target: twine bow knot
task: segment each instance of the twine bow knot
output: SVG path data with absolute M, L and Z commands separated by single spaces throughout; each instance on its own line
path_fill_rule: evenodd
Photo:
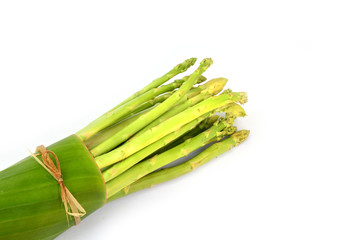
M 86 211 L 81 205 L 75 198 L 67 188 L 64 183 L 62 176 L 60 164 L 58 158 L 54 152 L 48 150 L 42 145 L 36 148 L 37 155 L 29 151 L 32 157 L 47 171 L 53 176 L 58 183 L 60 187 L 61 198 L 64 205 L 65 210 L 68 223 L 69 225 L 69 216 L 74 217 L 75 223 L 77 226 L 81 221 L 81 217 L 86 215 Z M 56 162 L 56 166 L 50 156 L 51 154 Z M 36 156 L 41 155 L 42 161 Z M 70 212 L 69 207 L 71 210 Z

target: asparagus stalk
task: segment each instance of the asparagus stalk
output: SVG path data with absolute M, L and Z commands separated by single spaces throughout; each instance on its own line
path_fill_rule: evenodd
M 105 153 L 111 150 L 131 137 L 135 133 L 167 111 L 177 103 L 190 89 L 198 80 L 202 73 L 206 71 L 208 67 L 212 64 L 212 60 L 209 58 L 203 60 L 198 68 L 180 88 L 180 89 L 165 101 L 151 111 L 141 117 L 127 127 L 116 133 L 113 137 L 108 139 L 97 146 L 90 151 L 95 157 Z
M 246 102 L 247 98 L 246 93 L 237 93 L 226 91 L 226 92 L 218 96 L 211 97 L 192 107 L 187 109 L 186 110 L 167 120 L 160 125 L 149 129 L 143 133 L 135 139 L 131 139 L 119 147 L 107 153 L 97 157 L 95 159 L 99 167 L 103 168 L 111 165 L 126 158 L 134 153 L 156 141 L 170 133 L 177 130 L 182 126 L 206 113 L 225 106 L 233 102 L 238 102 L 242 103 Z M 133 123 L 134 124 L 141 119 L 141 116 L 138 120 Z
M 193 151 L 206 145 L 208 141 L 216 137 L 221 137 L 228 133 L 227 128 L 233 124 L 234 118 L 230 117 L 225 120 L 223 120 L 213 125 L 214 126 L 193 138 L 161 154 L 155 156 L 149 159 L 143 161 L 137 164 L 126 171 L 106 184 L 107 194 L 108 197 L 111 197 L 116 194 L 120 190 L 136 181 L 142 177 L 172 162 L 182 157 L 186 156 Z
M 154 80 L 149 84 L 142 89 L 131 96 L 118 105 L 117 107 L 123 105 L 128 102 L 134 99 L 153 88 L 155 88 L 166 82 L 175 76 L 186 71 L 188 68 L 195 64 L 195 63 L 197 59 L 195 58 L 190 58 L 181 63 L 176 66 L 170 71 L 161 77 Z
M 204 164 L 208 162 L 212 159 L 222 154 L 243 142 L 248 136 L 250 131 L 246 130 L 242 130 L 235 133 L 219 142 L 212 145 L 190 160 L 187 161 L 174 167 L 162 169 L 162 170 L 154 172 L 141 178 L 135 182 L 129 185 L 118 192 L 111 197 L 107 199 L 107 203 L 117 199 L 138 191 L 148 188 L 150 188 L 161 183 L 174 179 L 192 171 Z

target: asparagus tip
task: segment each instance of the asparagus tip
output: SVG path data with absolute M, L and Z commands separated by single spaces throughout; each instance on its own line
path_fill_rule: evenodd
M 202 70 L 204 71 L 208 69 L 213 63 L 213 60 L 210 58 L 206 58 L 202 60 L 200 64 L 200 68 L 204 69 Z
M 250 130 L 241 130 L 233 134 L 232 135 L 231 137 L 236 141 L 236 145 L 238 145 L 244 141 L 245 141 L 248 136 L 249 136 L 250 132 Z
M 225 86 L 228 80 L 229 79 L 223 78 L 215 78 L 202 85 L 202 89 L 206 89 L 211 95 L 215 95 L 221 92 Z
M 226 129 L 226 132 L 227 130 L 226 135 L 230 135 L 235 133 L 237 131 L 237 127 L 235 126 L 231 126 Z
M 227 107 L 224 109 L 224 113 L 225 111 L 226 113 L 235 117 L 245 117 L 246 115 L 246 113 L 244 109 L 239 105 L 235 103 L 231 103 L 225 106 Z
M 186 60 L 182 63 L 181 63 L 174 67 L 174 71 L 175 70 L 181 73 L 186 71 L 189 68 L 194 65 L 197 59 L 198 58 L 191 58 Z
M 240 92 L 239 94 L 240 98 L 239 99 L 239 103 L 243 104 L 247 102 L 248 101 L 248 97 L 246 92 Z
M 232 98 L 235 101 L 241 104 L 243 104 L 247 102 L 248 101 L 248 97 L 246 92 L 233 92 L 229 89 L 226 90 L 222 93 L 225 94 L 229 94 Z
M 199 84 L 206 81 L 207 79 L 207 78 L 201 75 L 198 80 L 197 83 L 198 84 Z

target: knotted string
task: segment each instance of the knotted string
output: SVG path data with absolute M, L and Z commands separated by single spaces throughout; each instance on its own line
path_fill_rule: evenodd
M 58 158 L 54 152 L 48 150 L 42 145 L 36 148 L 37 155 L 29 151 L 32 157 L 47 171 L 53 176 L 60 186 L 61 198 L 64 205 L 65 210 L 68 224 L 69 224 L 69 216 L 73 216 L 77 226 L 81 221 L 81 217 L 86 215 L 86 211 L 66 187 L 63 181 L 62 177 L 60 164 Z M 56 166 L 50 156 L 51 154 L 56 162 Z M 42 155 L 42 161 L 36 156 Z M 71 211 L 68 210 L 70 206 Z

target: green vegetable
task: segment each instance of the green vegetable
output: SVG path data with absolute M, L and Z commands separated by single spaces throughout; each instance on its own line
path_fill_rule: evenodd
M 106 203 L 135 192 L 178 177 L 191 171 L 242 142 L 248 137 L 250 131 L 242 130 L 234 133 L 237 129 L 233 124 L 236 118 L 246 116 L 245 110 L 238 104 L 244 104 L 247 100 L 247 94 L 223 89 L 228 80 L 224 78 L 217 78 L 204 82 L 206 78 L 202 75 L 214 62 L 209 58 L 204 59 L 193 73 L 165 85 L 168 80 L 185 71 L 195 63 L 196 59 L 191 57 L 128 98 L 73 135 L 46 148 L 55 154 L 49 155 L 57 166 L 56 156 L 59 161 L 58 167 L 61 172 L 56 179 L 33 157 L 28 157 L 9 168 L 0 172 L 0 240 L 25 239 L 53 239 L 74 224 L 73 212 L 66 214 L 59 185 L 66 187 L 86 212 L 82 219 Z M 167 165 L 200 149 L 200 153 L 191 159 L 174 167 L 166 168 Z M 225 113 L 225 118 L 219 117 L 218 113 Z

